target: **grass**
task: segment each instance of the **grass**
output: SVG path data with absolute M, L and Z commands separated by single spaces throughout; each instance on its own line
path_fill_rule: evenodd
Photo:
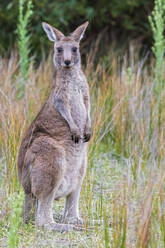
M 121 248 L 158 248 L 165 247 L 165 205 L 164 198 L 165 192 L 164 183 L 165 131 L 164 127 L 165 119 L 165 114 L 163 110 L 158 116 L 159 105 L 154 96 L 154 61 L 146 56 L 141 58 L 138 55 L 138 44 L 130 44 L 129 53 L 121 57 L 117 56 L 113 49 L 108 50 L 106 57 L 94 68 L 90 58 L 93 54 L 93 50 L 89 56 L 84 70 L 89 82 L 91 95 L 93 134 L 89 148 L 89 160 L 87 174 L 82 188 L 80 204 L 80 212 L 85 221 L 86 232 L 54 233 L 35 229 L 33 224 L 24 225 L 20 222 L 19 207 L 22 203 L 22 191 L 18 185 L 16 165 L 17 154 L 24 132 L 38 112 L 49 93 L 53 76 L 52 69 L 52 60 L 51 55 L 47 60 L 42 62 L 38 68 L 34 69 L 32 64 L 30 65 L 28 82 L 25 96 L 20 100 L 16 99 L 17 92 L 16 85 L 19 75 L 18 57 L 16 53 L 11 54 L 9 59 L 0 58 L 0 200 L 0 247 L 6 247 L 9 242 L 14 229 L 17 243 L 14 247 L 93 247 L 100 248 L 104 247 Z M 60 218 L 65 200 L 54 203 L 55 218 Z M 165 100 L 162 101 L 162 110 L 165 106 Z M 16 204 L 11 204 L 11 199 L 15 199 Z M 164 99 L 165 89 L 161 93 Z M 14 212 L 18 218 L 12 217 Z

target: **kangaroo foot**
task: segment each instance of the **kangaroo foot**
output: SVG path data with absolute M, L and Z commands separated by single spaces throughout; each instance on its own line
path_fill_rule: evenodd
M 83 225 L 84 223 L 82 218 L 73 216 L 67 216 L 69 217 L 65 217 L 63 222 L 66 223 L 76 225 Z
M 63 224 L 52 222 L 54 223 L 48 223 L 44 225 L 44 228 L 50 231 L 54 231 L 65 232 L 70 232 L 75 230 L 79 231 L 83 229 L 70 224 Z

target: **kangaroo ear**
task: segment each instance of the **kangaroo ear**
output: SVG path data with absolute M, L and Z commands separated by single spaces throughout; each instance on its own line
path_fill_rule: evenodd
M 71 35 L 75 40 L 75 41 L 79 42 L 83 37 L 84 34 L 89 22 L 88 21 L 86 22 L 77 28 Z
M 57 29 L 48 24 L 49 23 L 42 22 L 42 26 L 47 35 L 49 39 L 50 40 L 54 42 L 58 41 L 59 40 L 63 37 L 65 36 Z

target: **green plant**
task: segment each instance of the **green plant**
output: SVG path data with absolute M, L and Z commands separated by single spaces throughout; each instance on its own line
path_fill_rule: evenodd
M 30 50 L 29 45 L 30 36 L 28 33 L 28 26 L 30 19 L 31 16 L 33 12 L 32 9 L 33 5 L 31 0 L 28 0 L 26 8 L 26 12 L 25 9 L 25 1 L 27 0 L 19 0 L 19 9 L 18 28 L 17 26 L 18 34 L 18 45 L 20 61 L 20 65 L 21 79 L 19 83 L 18 90 L 18 98 L 20 98 L 24 95 L 25 85 L 26 82 L 28 77 L 29 63 L 30 63 L 29 58 L 29 54 Z
M 165 49 L 165 39 L 164 35 L 165 25 L 165 1 L 163 0 L 155 0 L 155 4 L 154 9 L 151 16 L 149 16 L 149 20 L 152 30 L 154 42 L 152 49 L 156 59 L 155 74 L 155 80 L 156 78 L 155 85 L 155 91 L 157 95 L 160 95 L 161 92 L 165 82 L 163 80 L 163 64 Z
M 9 223 L 8 240 L 8 244 L 9 248 L 14 248 L 18 247 L 19 239 L 19 235 L 18 235 L 20 224 L 21 226 L 21 216 L 22 208 L 23 196 L 23 192 L 22 192 L 17 195 L 15 194 L 11 195 L 9 201 L 11 210 L 11 214 L 9 219 Z

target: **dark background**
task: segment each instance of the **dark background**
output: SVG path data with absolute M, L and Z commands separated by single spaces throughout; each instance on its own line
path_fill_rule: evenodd
M 127 43 L 128 40 L 135 39 L 140 39 L 143 45 L 150 47 L 152 42 L 152 34 L 148 19 L 148 15 L 150 15 L 154 4 L 153 0 L 87 0 L 54 0 L 56 1 L 48 0 L 33 0 L 33 15 L 29 27 L 29 32 L 31 36 L 31 41 L 30 45 L 32 54 L 36 54 L 37 57 L 48 53 L 50 45 L 46 36 L 42 29 L 41 22 L 45 21 L 53 25 L 66 34 L 71 31 L 86 20 L 90 22 L 86 36 L 89 43 L 97 38 L 99 33 L 104 31 L 104 36 L 106 36 L 106 41 L 109 42 L 116 40 L 119 44 Z M 19 11 L 18 8 L 18 0 L 8 1 L 0 0 L 0 55 L 5 56 L 9 55 L 12 49 L 17 47 L 17 30 L 16 32 Z

